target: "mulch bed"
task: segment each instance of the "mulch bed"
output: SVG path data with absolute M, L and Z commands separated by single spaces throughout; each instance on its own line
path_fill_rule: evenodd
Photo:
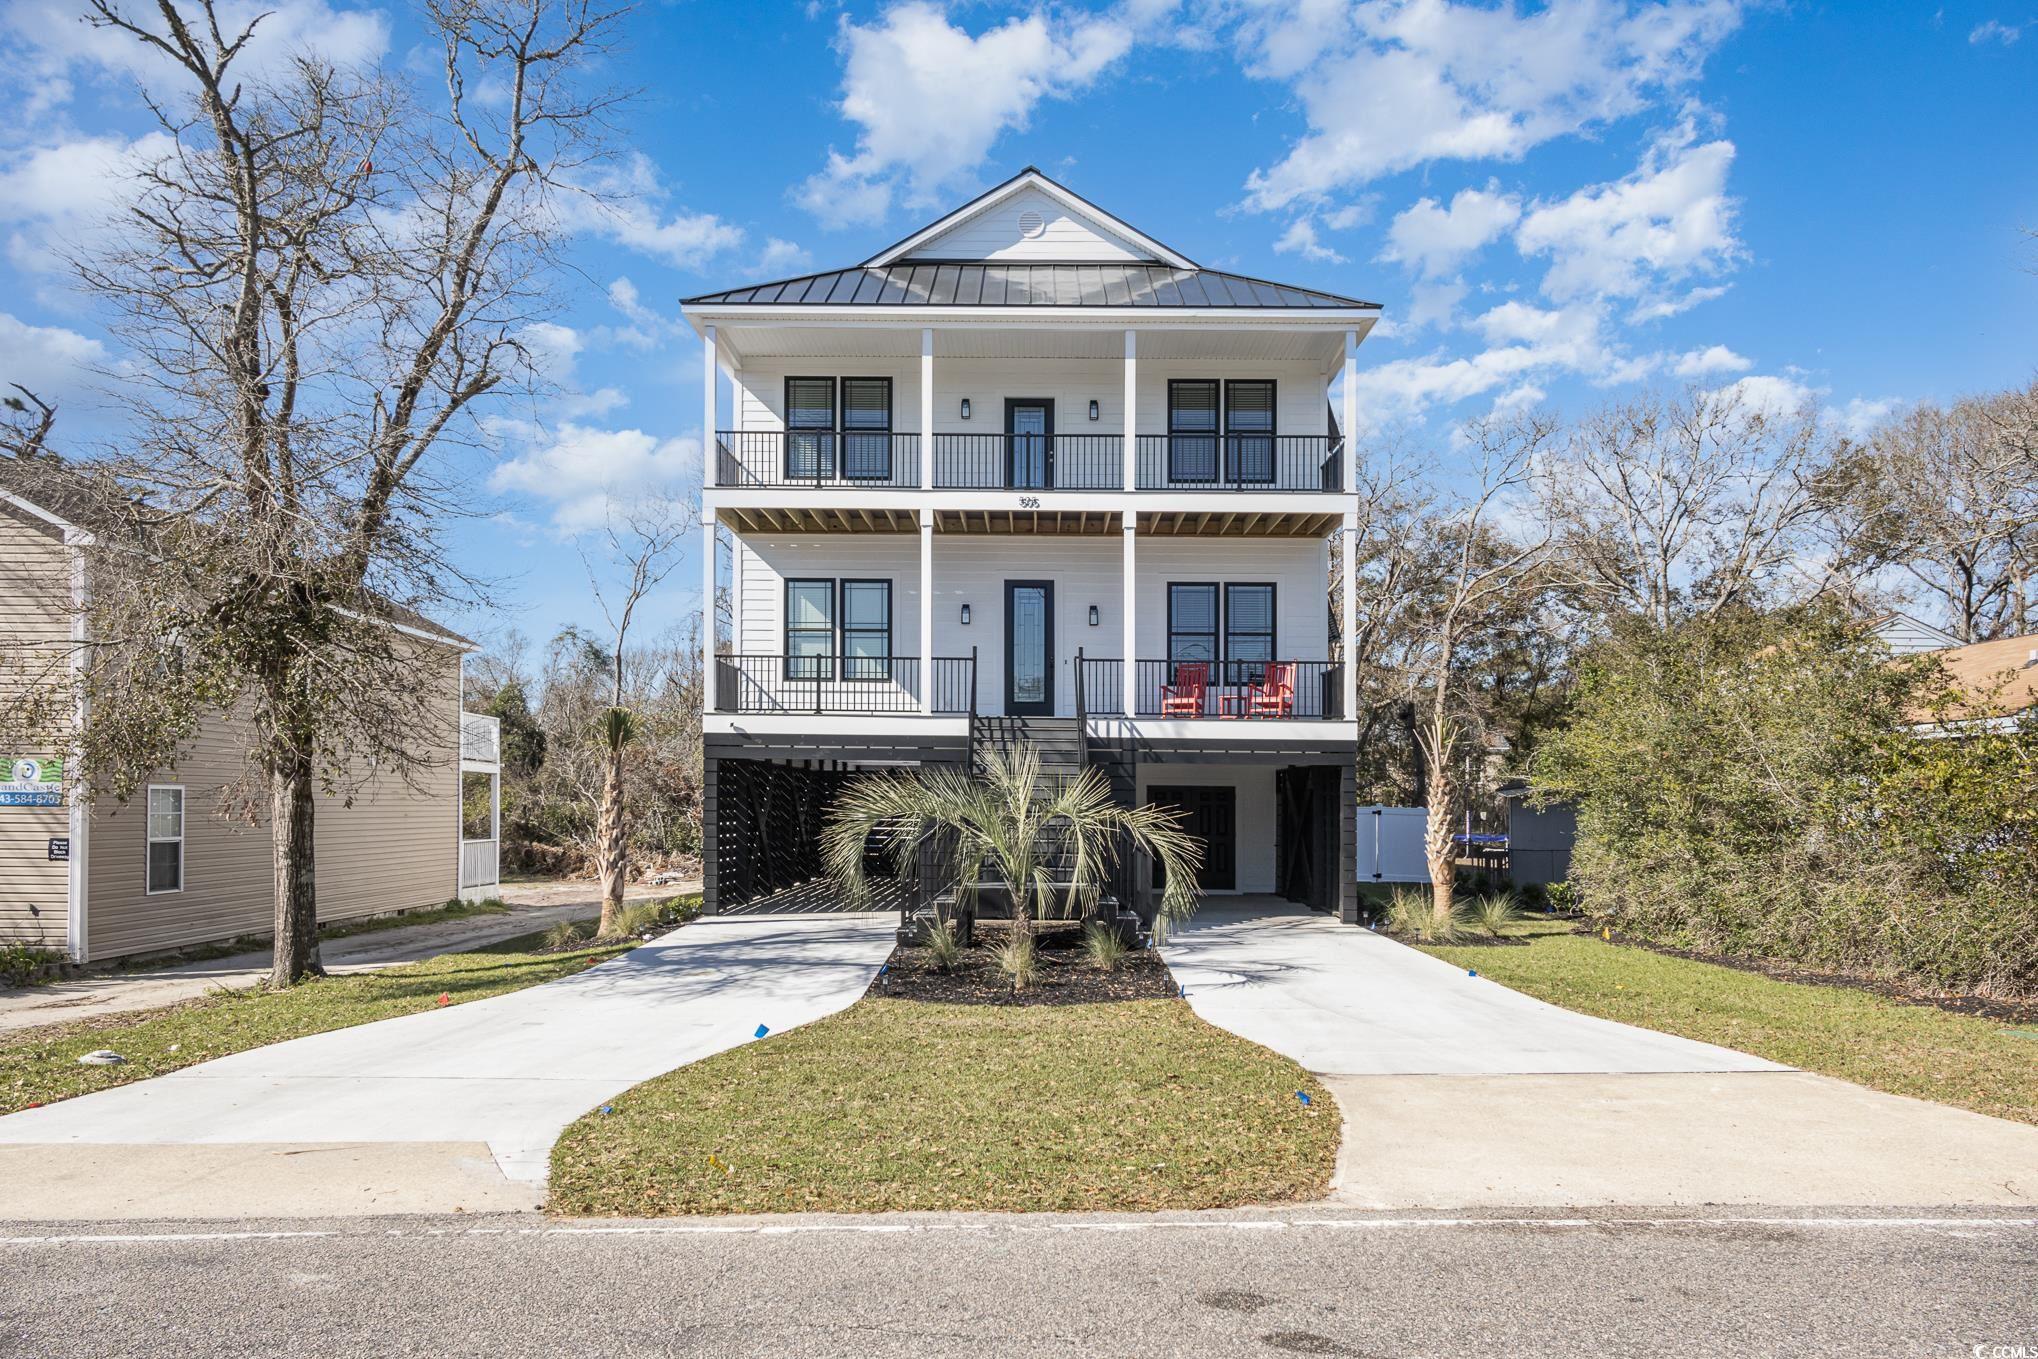
M 1072 1005 L 1173 998 L 1179 989 L 1157 950 L 1141 949 L 1125 953 L 1112 972 L 1103 972 L 1090 961 L 1077 932 L 1044 927 L 1037 937 L 1038 974 L 1023 992 L 1013 992 L 1009 977 L 999 968 L 992 951 L 1005 938 L 1004 926 L 984 922 L 978 926 L 976 939 L 954 971 L 944 974 L 933 969 L 926 949 L 897 947 L 867 993 L 872 996 L 934 1003 L 1009 1006 Z
M 1935 1008 L 1957 1014 L 2008 1023 L 2038 1023 L 2038 999 L 1997 999 L 1951 992 L 1934 992 L 1871 976 L 1823 971 L 1758 957 L 1719 954 L 1664 944 L 1612 930 L 1607 937 L 1609 942 L 1678 958 L 1717 965 L 1791 983 L 1836 986 L 1864 991 L 1903 1004 Z M 1576 932 L 1598 936 L 1600 930 L 1582 925 Z

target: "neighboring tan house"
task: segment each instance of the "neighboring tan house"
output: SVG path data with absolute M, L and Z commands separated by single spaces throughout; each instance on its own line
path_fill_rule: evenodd
M 1949 679 L 1963 691 L 1980 697 L 1980 701 L 1950 715 L 1945 727 L 1950 734 L 1972 723 L 2005 724 L 2016 720 L 2038 705 L 2038 635 L 2023 635 L 1935 650 L 1930 653 L 1943 667 Z
M 1889 612 L 1868 621 L 1868 630 L 1894 654 L 1905 655 L 1936 651 L 1959 646 L 1959 639 L 1950 633 L 1901 612 Z
M 1380 314 L 1368 301 L 1207 269 L 1030 168 L 857 266 L 687 298 L 684 316 L 705 341 L 704 400 L 713 442 L 703 506 L 709 544 L 727 530 L 734 634 L 728 655 L 706 637 L 704 850 L 707 910 L 751 910 L 819 885 L 818 834 L 836 787 L 859 769 L 981 765 L 988 751 L 1030 741 L 1059 770 L 1099 766 L 1119 798 L 1174 805 L 1206 845 L 1201 885 L 1207 893 L 1276 894 L 1355 921 L 1354 764 L 1357 737 L 1349 636 L 1333 635 L 1326 581 L 1339 577 L 1349 606 L 1355 472 L 1341 430 L 1353 426 L 1357 348 Z M 719 586 L 713 550 L 704 553 L 707 597 Z M 1326 397 L 1344 375 L 1343 422 Z
M 22 943 L 64 953 L 79 962 L 166 950 L 271 930 L 273 923 L 272 843 L 266 828 L 217 816 L 218 795 L 243 771 L 236 725 L 223 718 L 207 721 L 175 768 L 158 772 L 129 803 L 88 802 L 51 752 L 0 750 L 0 943 Z M 493 810 L 481 817 L 489 837 L 484 849 L 463 845 L 462 778 L 487 780 L 486 807 L 494 807 L 494 719 L 461 713 L 458 663 L 452 664 L 437 710 L 443 713 L 443 762 L 422 771 L 417 789 L 394 776 L 374 781 L 351 801 L 320 795 L 316 813 L 318 915 L 322 922 L 439 905 L 458 895 L 492 893 L 495 876 Z M 44 695 L 78 713 L 77 688 L 68 672 L 84 638 L 87 530 L 66 519 L 60 497 L 9 479 L 0 479 L 0 656 L 0 683 L 13 701 Z M 463 653 L 472 645 L 420 618 L 396 624 L 423 644 Z

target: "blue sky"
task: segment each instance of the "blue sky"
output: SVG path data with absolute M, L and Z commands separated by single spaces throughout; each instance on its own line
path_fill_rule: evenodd
M 456 622 L 483 634 L 513 624 L 540 641 L 568 621 L 596 622 L 575 543 L 615 487 L 665 480 L 699 464 L 700 349 L 676 322 L 676 299 L 702 290 L 853 262 L 1030 162 L 1202 263 L 1366 297 L 1387 317 L 1361 352 L 1364 418 L 1445 437 L 1453 423 L 1509 403 L 1577 410 L 1644 385 L 1744 383 L 1761 400 L 1815 400 L 1837 428 L 1857 429 L 1897 404 L 2028 382 L 2038 364 L 2038 47 L 2038 0 L 1933 5 L 1587 0 L 1512 5 L 1378 0 L 1128 1 L 1115 5 L 723 4 L 677 0 L 637 10 L 610 75 L 641 90 L 610 173 L 631 199 L 585 225 L 555 320 L 540 334 L 561 394 L 504 425 L 499 447 L 459 466 L 485 519 L 456 530 L 461 560 L 502 583 L 498 610 Z M 94 229 L 134 139 L 148 133 L 128 54 L 78 22 L 76 0 L 0 0 L 13 60 L 0 83 L 0 381 L 23 381 L 62 401 L 79 438 L 116 434 L 93 408 L 91 371 L 121 358 L 56 262 L 59 246 Z M 305 43 L 347 60 L 405 62 L 419 35 L 408 9 L 340 0 L 275 0 L 271 44 Z M 650 619 L 655 629 L 695 607 L 698 567 L 681 566 Z

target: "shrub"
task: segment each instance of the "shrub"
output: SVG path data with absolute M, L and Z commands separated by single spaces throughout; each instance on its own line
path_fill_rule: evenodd
M 927 923 L 922 946 L 927 950 L 929 964 L 939 973 L 951 973 L 960 965 L 963 949 L 958 930 L 952 921 L 937 918 Z
M 1084 948 L 1092 964 L 1105 973 L 1113 972 L 1128 951 L 1127 942 L 1118 930 L 1093 921 L 1084 927 Z
M 1523 911 L 1517 898 L 1510 891 L 1484 894 L 1473 901 L 1468 912 L 1470 925 L 1498 939 L 1505 937 L 1511 928 L 1523 920 Z
M 559 921 L 549 928 L 543 936 L 544 946 L 551 949 L 567 949 L 585 940 L 590 932 L 590 928 L 586 922 L 566 921 Z
M 1428 889 L 1403 888 L 1395 891 L 1386 910 L 1389 929 L 1425 943 L 1448 943 L 1459 939 L 1464 932 L 1465 912 L 1462 904 L 1454 898 L 1448 908 L 1440 908 L 1432 891 Z
M 998 967 L 1011 979 L 1014 992 L 1023 990 L 1036 978 L 1038 971 L 1038 959 L 1033 939 L 1028 935 L 1015 933 L 993 950 Z
M 49 980 L 54 968 L 66 961 L 66 956 L 60 952 L 21 943 L 0 944 L 0 984 L 11 987 L 41 984 Z

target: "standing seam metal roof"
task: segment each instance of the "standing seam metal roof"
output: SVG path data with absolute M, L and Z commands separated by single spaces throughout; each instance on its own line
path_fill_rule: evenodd
M 761 305 L 955 307 L 997 306 L 1179 308 L 1341 309 L 1377 307 L 1375 303 L 1220 271 L 1123 262 L 1077 262 L 917 261 L 880 267 L 860 266 L 691 297 L 685 305 Z

